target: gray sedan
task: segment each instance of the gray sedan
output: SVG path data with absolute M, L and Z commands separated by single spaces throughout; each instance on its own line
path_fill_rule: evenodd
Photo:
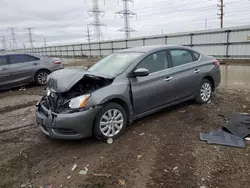
M 211 57 L 207 56 L 192 49 L 179 46 L 147 46 L 124 50 L 111 54 L 97 63 L 87 70 L 66 69 L 57 71 L 48 76 L 48 81 L 47 94 L 38 102 L 36 112 L 36 120 L 43 133 L 53 138 L 64 139 L 79 139 L 92 136 L 102 139 L 114 138 L 120 135 L 124 130 L 127 124 L 132 122 L 136 119 L 188 100 L 195 100 L 201 104 L 207 103 L 210 99 L 213 91 L 220 84 L 220 76 L 219 61 Z
M 38 85 L 46 85 L 47 81 L 47 75 L 56 70 L 58 70 L 63 68 L 62 64 L 59 60 L 46 57 L 42 57 L 34 55 L 28 54 L 22 54 L 18 53 L 20 54 L 6 54 L 0 55 L 0 89 L 7 89 L 18 86 L 24 85 L 29 83 L 34 82 Z

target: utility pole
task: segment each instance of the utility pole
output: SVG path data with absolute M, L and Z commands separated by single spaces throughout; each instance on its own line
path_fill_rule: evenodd
M 115 13 L 115 15 L 117 14 L 121 15 L 119 16 L 124 19 L 124 28 L 123 28 L 117 31 L 124 32 L 125 32 L 125 38 L 130 38 L 130 34 L 131 32 L 135 32 L 136 30 L 130 27 L 130 20 L 128 19 L 135 17 L 133 16 L 137 16 L 137 14 L 129 10 L 129 2 L 132 2 L 133 4 L 133 0 L 122 0 L 123 2 L 123 7 L 124 9 L 120 11 Z
M 219 17 L 219 18 L 221 21 L 220 27 L 223 28 L 223 22 L 225 13 L 224 15 L 224 9 L 225 5 L 224 4 L 224 0 L 219 0 L 220 4 L 216 5 L 219 7 L 220 13 L 216 15 L 220 16 Z
M 47 42 L 45 37 L 44 40 L 44 46 L 47 47 Z
M 28 34 L 29 38 L 30 48 L 34 48 L 34 43 L 33 45 L 34 40 L 33 42 L 33 36 L 32 29 L 35 29 L 33 28 L 25 28 L 28 30 Z
M 207 19 L 205 19 L 205 30 L 207 30 Z
M 103 39 L 102 29 L 101 28 L 102 26 L 106 26 L 105 24 L 101 23 L 100 18 L 104 16 L 105 14 L 105 12 L 99 9 L 99 0 L 92 0 L 93 8 L 90 10 L 88 10 L 90 16 L 93 17 L 94 21 L 91 23 L 87 25 L 90 25 L 94 27 L 94 32 L 93 36 L 96 41 L 101 41 L 99 40 Z
M 11 27 L 7 29 L 10 30 L 11 39 L 10 44 L 10 48 L 13 49 L 17 49 L 18 47 L 16 40 L 15 29 L 17 28 Z M 12 45 L 11 43 L 12 40 Z
M 23 43 L 23 49 L 26 49 L 25 43 Z
M 5 51 L 7 49 L 5 37 L 3 35 L 1 42 L 2 42 L 2 46 Z
M 90 43 L 92 34 L 91 35 L 88 27 L 86 31 L 87 34 L 86 34 L 88 42 L 89 43 Z

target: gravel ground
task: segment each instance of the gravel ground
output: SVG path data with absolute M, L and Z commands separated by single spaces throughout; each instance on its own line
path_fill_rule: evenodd
M 42 134 L 36 124 L 34 115 L 35 111 L 34 103 L 44 92 L 44 87 L 29 87 L 25 91 L 13 90 L 0 93 L 0 178 L 0 187 L 4 188 L 27 187 L 38 187 L 51 184 L 53 188 L 65 187 L 94 188 L 126 187 L 131 188 L 156 188 L 160 187 L 175 188 L 209 188 L 233 187 L 250 188 L 250 169 L 248 169 L 250 151 L 249 143 L 246 141 L 246 148 L 242 149 L 216 145 L 209 145 L 199 140 L 199 133 L 218 129 L 224 124 L 224 120 L 216 114 L 222 111 L 236 111 L 250 113 L 250 91 L 239 90 L 217 89 L 213 96 L 211 103 L 206 105 L 197 105 L 191 101 L 162 111 L 138 120 L 128 127 L 123 135 L 110 144 L 105 143 L 92 138 L 79 141 L 65 141 L 53 140 Z M 80 170 L 84 170 L 86 166 L 88 170 L 86 175 L 78 174 Z M 70 171 L 74 164 L 77 164 L 76 170 Z M 15 98 L 19 98 L 18 105 L 15 105 Z M 6 103 L 7 99 L 11 103 Z

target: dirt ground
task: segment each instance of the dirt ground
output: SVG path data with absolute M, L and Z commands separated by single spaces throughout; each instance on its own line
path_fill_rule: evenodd
M 111 144 L 105 143 L 92 138 L 79 141 L 63 141 L 51 139 L 41 133 L 35 122 L 35 103 L 44 93 L 44 87 L 28 87 L 25 91 L 14 90 L 12 91 L 0 92 L 0 187 L 3 188 L 52 186 L 54 188 L 66 187 L 89 188 L 107 188 L 116 187 L 139 188 L 177 188 L 190 188 L 194 187 L 203 188 L 239 187 L 244 188 L 250 187 L 250 170 L 248 166 L 250 162 L 250 145 L 246 141 L 246 149 L 241 149 L 215 145 L 209 145 L 199 140 L 199 133 L 219 129 L 225 121 L 216 114 L 221 111 L 236 111 L 250 113 L 250 91 L 237 90 L 217 89 L 210 104 L 204 105 L 198 105 L 192 102 L 188 102 L 141 119 L 128 126 L 124 134 Z M 80 170 L 84 170 L 86 166 L 88 170 L 86 175 L 78 174 Z M 77 168 L 71 172 L 73 164 L 77 164 Z

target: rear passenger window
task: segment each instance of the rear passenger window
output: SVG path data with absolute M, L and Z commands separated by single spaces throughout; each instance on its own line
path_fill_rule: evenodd
M 14 55 L 10 55 L 10 63 L 12 64 L 21 63 L 33 61 L 39 60 L 40 59 L 33 56 L 21 54 L 16 54 Z
M 6 56 L 0 56 L 0 67 L 2 65 L 6 65 L 7 63 Z
M 191 52 L 193 53 L 194 61 L 196 61 L 200 58 L 200 54 L 196 52 Z
M 174 50 L 176 49 L 172 50 L 170 50 L 171 57 L 172 59 L 173 67 L 179 66 L 182 65 L 192 62 L 193 62 L 193 59 L 191 54 L 190 51 L 186 50 L 178 49 Z

